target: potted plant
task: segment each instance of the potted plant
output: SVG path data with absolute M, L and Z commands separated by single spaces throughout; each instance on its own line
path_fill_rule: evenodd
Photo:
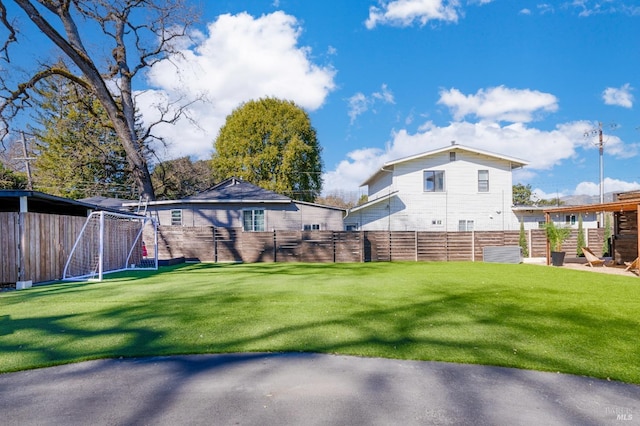
M 553 222 L 549 222 L 545 225 L 547 238 L 549 241 L 551 248 L 551 257 L 553 266 L 562 266 L 564 261 L 565 253 L 562 249 L 562 246 L 564 242 L 569 236 L 571 232 L 571 228 L 562 226 L 556 226 Z

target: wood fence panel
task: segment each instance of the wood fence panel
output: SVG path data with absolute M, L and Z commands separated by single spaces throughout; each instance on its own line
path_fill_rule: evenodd
M 416 261 L 416 231 L 395 231 L 390 234 L 390 259 L 393 261 Z
M 422 231 L 417 233 L 417 261 L 447 261 L 447 232 Z
M 4 284 L 15 283 L 18 279 L 18 247 L 17 242 L 19 237 L 18 222 L 18 217 L 19 213 L 7 212 L 0 212 L 0 284 Z
M 241 258 L 243 262 L 253 263 L 256 262 L 274 262 L 275 235 L 274 232 L 244 232 L 236 231 L 236 237 L 240 243 L 238 247 L 241 247 Z
M 390 241 L 390 233 L 387 231 L 363 231 L 365 236 L 365 261 L 391 261 L 390 248 L 391 250 Z
M 450 232 L 447 236 L 447 261 L 471 261 L 473 258 L 472 254 L 473 232 Z
M 330 263 L 335 261 L 333 233 L 332 231 L 303 231 L 301 234 L 301 239 L 297 254 L 300 261 L 305 262 L 313 262 Z
M 335 262 L 358 262 L 362 261 L 362 232 L 339 231 L 341 232 L 333 232 L 333 237 L 335 249 Z
M 532 257 L 546 257 L 546 242 L 547 244 L 546 231 L 543 229 L 535 229 L 531 231 L 531 241 L 530 248 L 531 246 L 530 255 Z
M 587 244 L 597 256 L 602 253 L 605 245 L 604 234 L 604 229 L 599 228 L 597 229 L 586 229 Z
M 241 232 L 235 228 L 215 228 L 207 226 L 208 227 L 199 227 L 202 229 L 213 237 L 211 241 L 208 240 L 200 242 L 204 245 L 210 244 L 211 252 L 211 257 L 206 261 L 225 262 L 239 262 L 243 261 L 242 248 L 242 241 L 240 237 Z
M 276 242 L 276 262 L 298 262 L 300 258 L 299 252 L 301 243 L 301 231 L 277 231 Z

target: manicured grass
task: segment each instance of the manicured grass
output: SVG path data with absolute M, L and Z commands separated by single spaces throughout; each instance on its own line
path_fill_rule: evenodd
M 568 373 L 640 383 L 640 279 L 533 265 L 508 265 L 477 263 L 266 264 L 236 265 L 197 264 L 163 268 L 160 272 L 110 276 L 102 282 L 52 284 L 23 291 L 0 293 L 0 372 L 108 357 L 259 351 L 305 351 L 393 358 L 487 364 Z

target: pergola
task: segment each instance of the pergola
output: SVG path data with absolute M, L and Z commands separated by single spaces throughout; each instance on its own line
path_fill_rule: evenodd
M 552 214 L 579 213 L 617 212 L 621 213 L 626 212 L 630 213 L 635 212 L 636 218 L 636 223 L 640 224 L 640 202 L 640 198 L 636 198 L 632 199 L 624 200 L 614 202 L 606 203 L 584 205 L 566 206 L 544 209 L 546 223 L 550 223 L 550 218 Z M 640 233 L 636 229 L 637 245 L 638 249 L 637 258 L 640 258 Z M 547 257 L 547 264 L 549 264 L 550 254 L 550 245 L 547 239 L 546 255 Z

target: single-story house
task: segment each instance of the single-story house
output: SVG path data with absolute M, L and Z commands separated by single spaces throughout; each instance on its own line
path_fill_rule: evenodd
M 178 226 L 187 227 L 210 226 L 226 228 L 241 228 L 244 232 L 283 230 L 329 230 L 340 231 L 344 230 L 343 218 L 345 213 L 345 209 L 306 202 L 298 201 L 272 191 L 261 188 L 238 178 L 232 177 L 199 194 L 179 200 L 165 200 L 149 201 L 146 207 L 147 211 L 158 220 L 159 226 Z M 136 210 L 139 206 L 139 202 L 124 203 L 124 207 Z

